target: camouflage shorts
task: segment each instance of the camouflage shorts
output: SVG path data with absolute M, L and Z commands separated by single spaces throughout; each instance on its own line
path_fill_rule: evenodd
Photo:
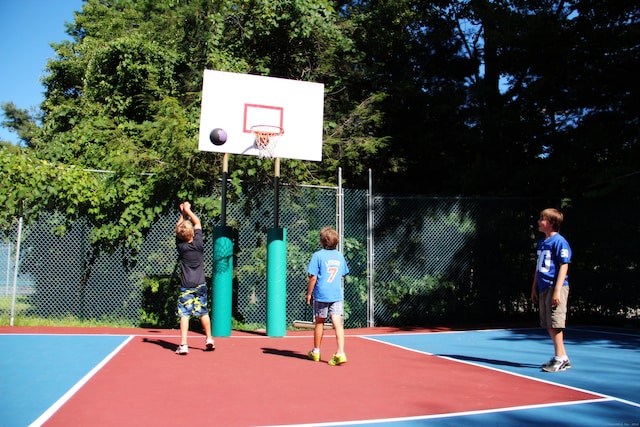
M 200 317 L 208 314 L 207 299 L 207 288 L 206 284 L 201 284 L 194 288 L 187 288 L 181 287 L 180 294 L 177 306 L 177 315 L 180 317 Z

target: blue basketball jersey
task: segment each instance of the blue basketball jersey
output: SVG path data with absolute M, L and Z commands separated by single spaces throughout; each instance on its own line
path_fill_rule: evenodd
M 341 278 L 350 272 L 345 259 L 341 252 L 337 250 L 333 250 L 321 249 L 313 254 L 307 270 L 308 274 L 318 277 L 313 293 L 314 300 L 320 302 L 333 302 L 344 300 Z
M 537 249 L 537 279 L 538 291 L 541 293 L 546 290 L 555 286 L 555 281 L 561 264 L 566 264 L 570 263 L 572 254 L 571 249 L 566 239 L 559 234 L 555 234 L 547 239 L 542 239 L 538 242 Z M 568 273 L 563 285 L 564 286 L 569 286 Z

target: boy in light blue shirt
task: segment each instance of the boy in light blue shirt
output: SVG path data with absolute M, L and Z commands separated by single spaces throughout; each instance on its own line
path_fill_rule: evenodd
M 324 332 L 324 326 L 326 319 L 330 316 L 336 336 L 337 348 L 335 353 L 328 363 L 333 366 L 345 363 L 347 359 L 344 349 L 344 329 L 343 325 L 344 305 L 344 299 L 342 283 L 342 277 L 349 273 L 346 261 L 342 253 L 336 249 L 339 241 L 339 236 L 336 230 L 330 227 L 324 227 L 320 232 L 320 243 L 322 248 L 314 253 L 307 268 L 308 278 L 308 285 L 306 301 L 309 306 L 313 303 L 313 310 L 315 322 L 314 327 L 314 348 L 307 354 L 311 360 L 320 361 L 320 348 Z

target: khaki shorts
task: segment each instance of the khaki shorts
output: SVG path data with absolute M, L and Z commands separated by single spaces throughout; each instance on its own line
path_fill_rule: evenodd
M 541 327 L 545 328 L 562 329 L 566 328 L 567 309 L 569 292 L 569 286 L 562 286 L 560 294 L 560 304 L 557 306 L 553 306 L 552 300 L 554 288 L 551 288 L 543 292 L 539 297 L 540 319 L 540 323 Z

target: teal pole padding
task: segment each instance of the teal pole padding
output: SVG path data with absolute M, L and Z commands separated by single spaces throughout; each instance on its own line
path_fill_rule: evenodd
M 222 337 L 231 335 L 232 317 L 232 294 L 233 272 L 233 227 L 225 226 L 214 227 L 213 234 L 214 239 L 213 248 L 212 279 L 212 335 Z
M 286 228 L 270 228 L 267 233 L 267 335 L 273 337 L 282 337 L 286 335 L 286 256 L 287 252 L 286 247 Z

